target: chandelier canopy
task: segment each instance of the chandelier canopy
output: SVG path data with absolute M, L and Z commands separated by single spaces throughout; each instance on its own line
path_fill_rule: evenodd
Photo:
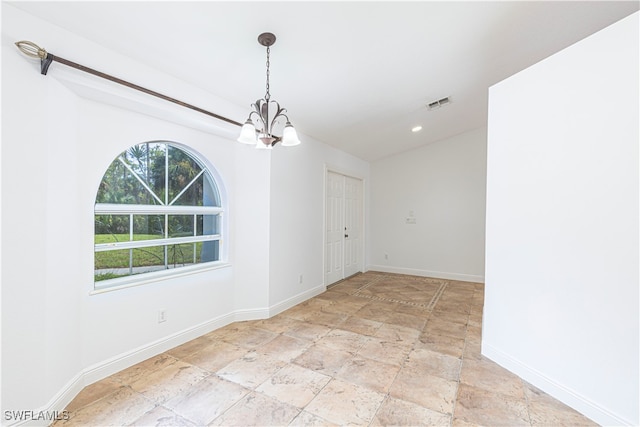
M 264 98 L 258 100 L 250 106 L 254 109 L 250 113 L 248 118 L 242 127 L 238 141 L 242 143 L 254 145 L 259 149 L 270 149 L 279 142 L 284 146 L 293 146 L 301 144 L 295 129 L 290 122 L 285 109 L 280 107 L 279 103 L 271 99 L 270 92 L 269 78 L 270 74 L 270 47 L 276 42 L 276 36 L 271 33 L 263 33 L 258 36 L 258 41 L 261 45 L 266 47 L 267 60 L 266 61 L 266 93 Z M 277 123 L 281 123 L 282 119 L 286 120 L 281 136 L 274 135 L 274 127 Z

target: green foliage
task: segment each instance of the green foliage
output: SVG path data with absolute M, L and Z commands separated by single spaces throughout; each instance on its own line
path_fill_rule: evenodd
M 113 268 L 129 268 L 130 264 L 130 257 L 132 257 L 132 267 L 160 266 L 164 265 L 164 246 L 150 246 L 152 247 L 95 252 L 95 269 L 99 270 Z M 169 266 L 176 266 L 186 264 L 190 264 L 194 262 L 194 243 L 167 245 L 167 258 Z M 96 244 L 129 241 L 129 235 L 100 235 L 96 234 L 95 239 Z M 201 256 L 202 242 L 195 243 L 196 261 L 197 263 L 201 262 Z M 136 240 L 148 240 L 156 238 L 152 235 L 138 235 Z
M 143 143 L 132 147 L 120 154 L 111 164 L 104 175 L 99 188 L 96 203 L 123 204 L 140 204 L 144 205 L 169 204 L 197 206 L 204 206 L 205 174 L 201 175 L 194 181 L 202 169 L 195 159 L 182 150 L 163 143 Z M 216 192 L 207 176 L 207 183 L 211 188 L 213 201 L 209 202 L 218 205 Z M 174 200 L 179 195 L 178 199 Z
M 99 273 L 94 275 L 94 279 L 97 283 L 99 281 L 112 279 L 122 277 L 128 276 L 128 274 L 117 274 L 106 272 L 108 273 Z

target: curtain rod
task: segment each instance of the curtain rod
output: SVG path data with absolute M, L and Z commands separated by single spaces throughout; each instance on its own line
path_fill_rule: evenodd
M 118 78 L 49 53 L 44 49 L 32 42 L 28 41 L 18 41 L 15 44 L 21 52 L 30 57 L 41 59 L 41 75 L 47 75 L 50 64 L 54 61 L 96 76 L 147 94 L 176 104 L 196 111 L 237 126 L 242 127 L 241 123 L 173 98 Z

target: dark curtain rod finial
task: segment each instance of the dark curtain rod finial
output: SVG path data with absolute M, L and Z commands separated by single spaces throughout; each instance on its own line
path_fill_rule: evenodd
M 207 115 L 234 125 L 241 127 L 241 123 L 235 121 L 184 102 L 178 100 L 110 75 L 59 57 L 49 53 L 43 48 L 32 42 L 23 40 L 15 43 L 19 50 L 27 56 L 41 60 L 41 74 L 46 75 L 52 62 L 55 61 L 76 69 L 116 83 L 147 94 L 176 104 Z

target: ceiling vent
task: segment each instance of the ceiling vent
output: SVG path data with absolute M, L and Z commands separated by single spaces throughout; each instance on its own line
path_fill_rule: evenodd
M 450 97 L 446 97 L 429 103 L 428 105 L 427 103 L 427 108 L 430 110 L 434 110 L 445 106 L 451 103 L 451 101 Z

